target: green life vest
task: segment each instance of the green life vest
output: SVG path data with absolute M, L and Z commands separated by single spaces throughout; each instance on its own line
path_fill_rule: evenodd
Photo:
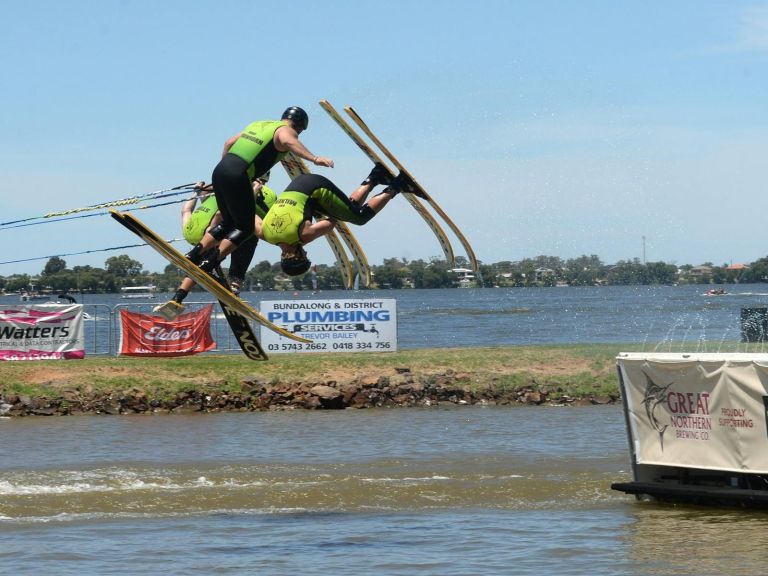
M 281 120 L 279 121 L 259 121 L 253 122 L 244 128 L 240 136 L 229 150 L 228 153 L 236 155 L 246 162 L 248 166 L 248 177 L 252 179 L 263 174 L 285 156 L 286 152 L 278 152 L 274 145 L 274 134 L 280 128 L 287 125 L 287 121 Z
M 211 195 L 202 202 L 192 213 L 183 227 L 183 233 L 184 237 L 190 244 L 194 245 L 201 241 L 215 214 L 218 208 L 215 196 Z
M 195 245 L 201 241 L 213 218 L 218 209 L 217 201 L 214 195 L 211 195 L 194 210 L 183 227 L 183 233 L 184 237 L 190 244 Z M 259 192 L 254 191 L 254 200 L 256 215 L 263 219 L 270 208 L 276 200 L 276 196 L 275 192 L 263 184 Z
M 285 243 L 291 245 L 301 244 L 300 235 L 300 228 L 305 219 L 304 213 L 306 203 L 309 198 L 306 194 L 299 192 L 285 191 L 279 197 L 264 218 L 262 232 L 265 240 L 272 244 Z

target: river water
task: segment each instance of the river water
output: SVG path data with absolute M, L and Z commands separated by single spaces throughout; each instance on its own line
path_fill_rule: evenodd
M 639 574 L 764 574 L 763 534 L 768 533 L 768 514 L 739 510 L 680 507 L 642 502 L 610 489 L 611 482 L 630 480 L 628 448 L 620 406 L 548 407 L 437 406 L 429 408 L 194 415 L 162 415 L 0 419 L 0 574 L 393 574 Z M 630 342 L 629 350 L 664 350 L 671 345 L 710 351 L 738 345 L 740 307 L 760 307 L 768 291 L 761 286 L 741 287 L 724 297 L 704 297 L 696 287 L 595 289 L 410 291 L 397 293 L 401 348 L 525 343 Z
M 464 289 L 296 292 L 247 292 L 242 295 L 258 310 L 262 300 L 301 300 L 391 298 L 397 301 L 398 349 L 536 344 L 615 343 L 631 344 L 632 351 L 678 352 L 765 351 L 741 344 L 741 309 L 768 306 L 768 284 L 732 285 L 724 296 L 706 296 L 706 286 L 628 286 L 556 288 Z M 166 294 L 144 303 L 123 299 L 118 295 L 87 295 L 77 297 L 94 319 L 86 323 L 86 351 L 92 351 L 96 339 L 102 353 L 110 351 L 105 345 L 110 332 L 116 340 L 119 330 L 114 312 L 116 307 L 127 306 L 142 312 L 149 312 L 154 305 L 171 295 Z M 226 337 L 230 332 L 220 312 L 214 319 L 215 336 Z M 206 293 L 196 292 L 187 300 L 194 303 L 215 301 Z M 18 304 L 18 298 L 14 296 L 0 297 L 0 304 Z M 235 342 L 232 351 L 239 353 Z

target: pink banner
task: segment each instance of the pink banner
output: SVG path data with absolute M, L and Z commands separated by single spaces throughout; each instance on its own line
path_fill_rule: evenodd
M 0 308 L 0 360 L 37 360 L 60 359 L 83 359 L 85 345 L 83 319 L 83 306 L 79 304 L 40 304 Z

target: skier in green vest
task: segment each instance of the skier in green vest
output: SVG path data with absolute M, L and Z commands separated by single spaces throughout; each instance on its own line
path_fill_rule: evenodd
M 184 238 L 192 245 L 198 244 L 207 231 L 222 222 L 212 185 L 201 182 L 197 184 L 197 195 L 182 205 L 182 227 Z M 227 277 L 227 281 L 233 293 L 239 293 L 258 242 L 258 237 L 254 235 L 231 254 L 231 259 Z M 266 185 L 269 175 L 269 173 L 253 181 L 253 198 L 258 222 L 263 218 L 276 199 L 276 193 Z M 169 320 L 173 320 L 183 311 L 184 307 L 181 301 L 172 300 L 153 308 L 153 312 L 160 314 Z M 183 290 L 186 296 L 192 289 L 196 282 L 187 276 L 182 282 L 179 290 Z
M 267 172 L 289 152 L 318 166 L 334 167 L 333 159 L 313 155 L 299 139 L 299 134 L 308 128 L 308 114 L 302 108 L 291 106 L 285 110 L 280 120 L 252 122 L 239 133 L 226 141 L 221 159 L 213 171 L 212 182 L 218 208 L 221 214 L 221 223 L 205 232 L 202 239 L 187 254 L 188 258 L 208 273 L 216 268 L 225 257 L 247 243 L 254 241 L 256 209 L 254 205 L 251 181 Z M 171 320 L 183 310 L 183 302 L 194 282 L 184 280 L 171 301 L 159 307 L 155 310 Z M 250 263 L 249 257 L 245 269 Z
M 392 198 L 402 191 L 414 193 L 416 189 L 412 180 L 402 173 L 393 178 L 387 169 L 377 164 L 369 175 L 349 197 L 327 178 L 317 174 L 303 174 L 294 179 L 276 201 L 259 226 L 257 220 L 257 233 L 261 238 L 282 248 L 281 267 L 284 273 L 293 276 L 305 273 L 312 266 L 302 246 L 328 233 L 335 227 L 334 219 L 358 225 L 364 225 L 383 209 Z M 385 189 L 366 202 L 368 195 L 378 183 L 388 185 Z

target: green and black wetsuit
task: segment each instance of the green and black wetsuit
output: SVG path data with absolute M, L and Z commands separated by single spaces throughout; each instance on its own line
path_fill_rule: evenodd
M 218 207 L 216 196 L 208 196 L 192 213 L 183 227 L 184 238 L 192 245 L 197 244 L 202 238 L 205 232 L 209 227 Z M 258 238 L 254 234 L 239 246 L 238 250 L 232 253 L 229 273 L 231 277 L 244 278 L 258 242 Z M 270 208 L 274 204 L 276 197 L 275 192 L 263 184 L 259 191 L 255 191 L 251 188 L 254 211 L 262 220 Z
M 334 219 L 362 226 L 377 214 L 366 204 L 361 205 L 351 200 L 332 182 L 326 177 L 316 174 L 303 174 L 294 179 L 276 201 L 263 220 L 263 233 L 265 240 L 273 244 L 284 243 L 292 245 L 301 244 L 300 231 L 304 221 L 311 221 L 316 214 L 328 216 Z
M 287 125 L 287 121 L 257 121 L 246 126 L 241 135 L 214 169 L 212 179 L 218 207 L 222 216 L 222 227 L 225 235 L 236 229 L 246 234 L 253 234 L 255 210 L 251 186 L 253 179 L 264 174 L 283 158 L 286 153 L 278 151 L 274 144 L 274 134 L 280 128 Z

